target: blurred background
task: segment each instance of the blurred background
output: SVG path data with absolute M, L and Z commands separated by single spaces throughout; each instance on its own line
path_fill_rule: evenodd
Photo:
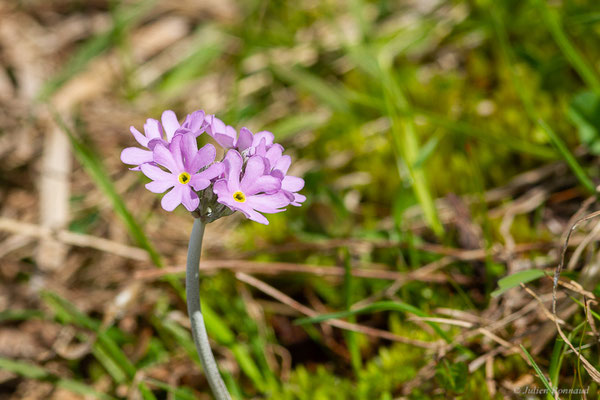
M 122 148 L 134 145 L 129 129 L 172 108 L 180 118 L 200 108 L 239 128 L 270 130 L 293 158 L 292 174 L 305 177 L 306 204 L 269 217 L 269 227 L 254 223 L 237 214 L 208 225 L 201 267 L 201 297 L 209 333 L 226 383 L 235 398 L 338 399 L 520 398 L 523 388 L 557 387 L 588 390 L 589 399 L 597 396 L 598 334 L 594 299 L 598 293 L 597 222 L 590 218 L 574 228 L 558 293 L 557 312 L 565 337 L 558 336 L 551 313 L 552 278 L 566 234 L 576 220 L 599 208 L 594 196 L 600 177 L 600 4 L 593 0 L 457 0 L 301 1 L 7 0 L 0 1 L 0 399 L 211 399 L 193 344 L 182 293 L 185 255 L 193 218 L 181 207 L 171 214 L 160 209 L 160 197 L 145 190 L 146 177 L 129 171 L 118 159 Z

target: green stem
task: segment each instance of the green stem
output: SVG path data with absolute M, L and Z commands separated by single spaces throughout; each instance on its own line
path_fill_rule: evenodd
M 204 369 L 206 377 L 216 400 L 232 400 L 221 377 L 209 343 L 203 316 L 201 311 L 199 291 L 199 266 L 202 243 L 205 225 L 200 218 L 196 218 L 193 227 L 189 243 L 186 272 L 186 292 L 188 313 L 190 318 L 193 337 L 199 357 Z

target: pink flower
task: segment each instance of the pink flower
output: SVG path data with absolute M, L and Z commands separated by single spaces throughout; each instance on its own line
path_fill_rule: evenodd
M 153 156 L 152 149 L 158 144 L 168 145 L 176 134 L 191 132 L 198 136 L 206 129 L 205 116 L 204 111 L 197 111 L 187 116 L 183 124 L 180 125 L 175 113 L 170 110 L 165 110 L 161 116 L 162 126 L 160 122 L 154 119 L 148 119 L 144 127 L 144 135 L 131 125 L 130 130 L 136 140 L 144 149 L 136 147 L 125 148 L 121 154 L 121 159 L 123 163 L 137 166 L 131 170 L 139 170 L 142 164 L 153 162 Z
M 181 203 L 189 211 L 195 211 L 199 205 L 199 198 L 196 192 L 206 189 L 211 184 L 211 180 L 222 174 L 224 166 L 220 163 L 210 164 L 214 162 L 216 151 L 213 145 L 208 144 L 198 150 L 196 139 L 193 132 L 175 135 L 168 147 L 163 143 L 157 143 L 153 148 L 153 161 L 160 166 L 165 167 L 168 171 L 163 170 L 157 166 L 146 163 L 141 165 L 142 172 L 153 181 L 146 184 L 146 188 L 155 193 L 162 193 L 173 187 L 162 199 L 161 204 L 166 211 L 172 211 Z M 209 167 L 199 172 L 208 165 Z
M 267 162 L 262 156 L 253 156 L 249 158 L 242 173 L 244 161 L 240 153 L 235 150 L 229 150 L 224 158 L 225 170 L 225 178 L 214 183 L 213 192 L 218 196 L 217 201 L 235 211 L 240 211 L 249 219 L 265 224 L 270 222 L 259 212 L 268 213 L 276 213 L 286 210 L 282 207 L 287 206 L 290 202 L 287 196 L 281 192 L 281 180 L 267 173 Z

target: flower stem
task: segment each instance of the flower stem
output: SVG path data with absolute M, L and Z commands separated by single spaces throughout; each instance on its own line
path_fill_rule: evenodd
M 188 313 L 191 323 L 191 329 L 199 357 L 204 369 L 206 377 L 216 400 L 232 400 L 220 375 L 214 356 L 213 356 L 205 326 L 200 304 L 199 287 L 199 266 L 202 243 L 204 232 L 205 224 L 200 218 L 196 218 L 193 227 L 189 243 L 186 272 L 186 292 Z

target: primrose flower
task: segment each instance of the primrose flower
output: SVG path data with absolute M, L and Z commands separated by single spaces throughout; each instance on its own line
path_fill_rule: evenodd
M 168 145 L 176 134 L 181 133 L 193 132 L 197 136 L 206 130 L 205 115 L 204 111 L 197 111 L 187 116 L 183 124 L 180 125 L 175 113 L 171 109 L 163 112 L 160 122 L 154 119 L 148 119 L 144 127 L 144 134 L 138 131 L 135 127 L 131 126 L 130 131 L 138 143 L 146 149 L 131 147 L 124 149 L 121 154 L 121 158 L 122 162 L 136 166 L 131 170 L 139 170 L 142 164 L 153 162 L 153 157 L 152 150 L 156 144 Z
M 281 192 L 281 180 L 267 173 L 267 162 L 262 156 L 253 156 L 249 158 L 242 173 L 244 161 L 241 154 L 235 150 L 229 150 L 224 158 L 225 170 L 225 178 L 214 183 L 213 191 L 218 197 L 217 201 L 236 211 L 240 211 L 249 219 L 265 224 L 270 222 L 259 212 L 268 213 L 276 213 L 286 210 L 282 207 L 287 206 L 290 202 L 287 196 Z
M 198 150 L 196 139 L 193 131 L 188 133 L 176 135 L 168 146 L 162 143 L 156 144 L 153 149 L 153 161 L 160 166 L 165 167 L 168 171 L 163 170 L 157 166 L 148 163 L 140 165 L 142 172 L 153 181 L 146 184 L 146 188 L 155 193 L 162 193 L 173 187 L 163 198 L 161 202 L 162 207 L 168 211 L 173 211 L 179 204 L 183 204 L 188 211 L 193 212 L 198 208 L 200 201 L 197 192 L 205 189 L 211 184 L 211 180 L 223 173 L 223 166 L 220 162 L 213 164 L 216 154 L 216 150 L 213 145 L 208 144 Z M 209 167 L 199 172 L 208 165 Z

